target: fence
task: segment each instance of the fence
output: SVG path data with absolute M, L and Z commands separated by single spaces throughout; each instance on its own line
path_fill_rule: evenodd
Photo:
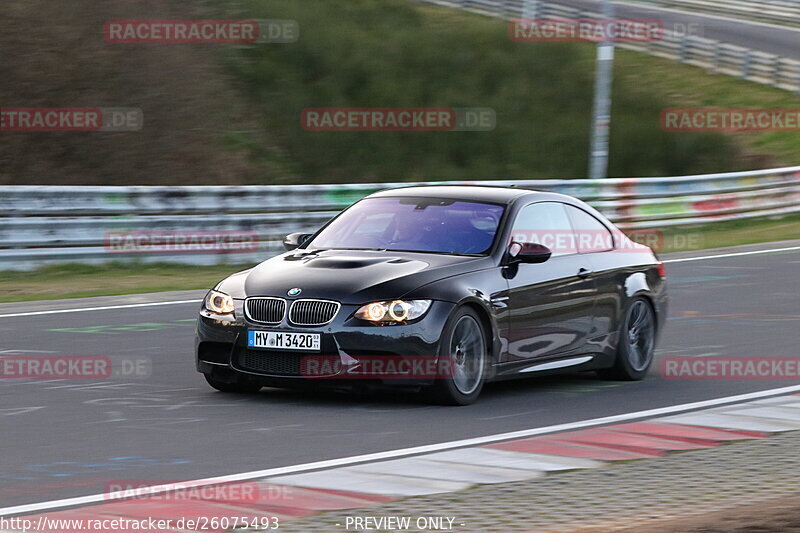
M 286 233 L 314 231 L 344 207 L 377 190 L 412 185 L 407 183 L 340 185 L 212 187 L 88 187 L 0 186 L 0 270 L 27 270 L 47 264 L 75 262 L 93 264 L 115 261 L 169 262 L 202 265 L 254 263 L 281 249 L 281 242 Z M 563 193 L 584 199 L 623 228 L 660 228 L 753 217 L 776 216 L 800 212 L 800 167 L 751 172 L 666 178 L 578 180 L 480 181 L 484 185 L 510 186 Z M 131 249 L 109 246 L 110 236 L 149 235 L 194 235 L 199 241 L 193 246 Z M 202 237 L 215 234 L 252 236 L 252 245 L 241 249 L 203 244 Z M 465 185 L 476 182 L 435 182 Z
M 633 0 L 639 3 L 669 8 L 695 11 L 707 14 L 719 15 L 737 18 L 781 24 L 800 25 L 800 1 L 796 0 Z
M 618 43 L 619 47 L 673 60 L 707 69 L 716 73 L 726 74 L 750 81 L 800 93 L 800 61 L 743 47 L 684 33 L 678 35 L 665 30 L 664 38 L 645 42 L 630 42 Z M 542 19 L 559 18 L 566 19 L 599 18 L 599 13 L 545 2 L 520 0 L 416 0 L 428 4 L 461 9 L 485 15 L 510 19 L 519 18 L 535 18 Z M 685 0 L 655 0 L 655 4 L 671 5 Z M 713 2 L 727 5 L 729 0 Z M 797 8 L 798 2 L 790 3 Z

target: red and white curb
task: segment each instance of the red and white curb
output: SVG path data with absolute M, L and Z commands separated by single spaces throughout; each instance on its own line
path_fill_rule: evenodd
M 234 488 L 238 485 L 257 486 L 256 497 L 246 501 L 234 502 L 221 499 L 184 499 L 159 496 L 111 502 L 23 517 L 35 522 L 45 516 L 50 520 L 68 519 L 95 520 L 119 518 L 139 519 L 158 518 L 177 520 L 183 517 L 276 517 L 282 521 L 308 516 L 322 511 L 351 509 L 379 504 L 406 497 L 459 491 L 475 485 L 500 483 L 538 478 L 552 472 L 599 467 L 613 461 L 658 457 L 670 452 L 714 447 L 726 442 L 768 437 L 773 433 L 800 430 L 800 394 L 763 399 L 648 420 L 581 429 L 369 463 L 266 478 L 227 485 Z

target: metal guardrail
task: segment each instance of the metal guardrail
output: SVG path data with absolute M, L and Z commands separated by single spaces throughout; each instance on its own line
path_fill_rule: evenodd
M 726 16 L 735 18 L 781 24 L 800 25 L 800 0 L 632 0 L 638 3 L 649 5 L 694 11 L 700 13 Z
M 10 186 L 0 187 L 0 270 L 26 270 L 47 264 L 77 262 L 91 265 L 115 261 L 169 262 L 200 265 L 255 263 L 280 250 L 283 236 L 294 231 L 313 232 L 339 211 L 364 196 L 377 190 L 413 185 L 414 183 L 335 185 L 215 187 L 72 187 Z M 578 197 L 590 203 L 623 228 L 663 228 L 753 217 L 776 216 L 800 212 L 800 167 L 762 171 L 665 178 L 443 182 L 434 183 L 498 185 L 557 192 Z M 206 235 L 215 233 L 251 236 L 254 245 L 242 249 L 196 246 L 188 250 L 175 246 L 155 249 L 115 247 L 110 245 L 110 236 L 130 235 Z
M 714 40 L 685 34 L 676 35 L 672 32 L 664 31 L 664 38 L 645 42 L 624 42 L 617 45 L 622 48 L 633 50 L 703 68 L 716 73 L 726 74 L 784 90 L 800 93 L 800 61 Z M 539 1 L 513 0 L 415 0 L 424 3 L 465 10 L 485 15 L 509 19 L 523 18 L 532 19 L 573 19 L 600 18 L 600 13 Z M 661 5 L 672 5 L 686 0 L 657 0 L 651 3 Z M 711 3 L 728 4 L 729 0 L 715 0 Z

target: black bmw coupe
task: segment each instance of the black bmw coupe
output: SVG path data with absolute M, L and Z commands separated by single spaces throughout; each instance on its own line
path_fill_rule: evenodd
M 666 319 L 665 269 L 650 248 L 634 243 L 596 210 L 573 197 L 513 188 L 477 186 L 431 186 L 394 189 L 372 194 L 349 207 L 314 234 L 291 233 L 284 241 L 286 252 L 220 282 L 204 299 L 197 326 L 196 366 L 213 388 L 226 392 L 253 393 L 264 387 L 374 384 L 413 387 L 446 404 L 463 405 L 474 402 L 487 381 L 560 372 L 594 371 L 610 379 L 641 380 L 652 364 L 655 344 Z

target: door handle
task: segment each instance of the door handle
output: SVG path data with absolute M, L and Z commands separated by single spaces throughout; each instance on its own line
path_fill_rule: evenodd
M 583 267 L 579 269 L 577 276 L 582 279 L 585 279 L 589 277 L 593 274 L 593 271 L 589 269 Z

